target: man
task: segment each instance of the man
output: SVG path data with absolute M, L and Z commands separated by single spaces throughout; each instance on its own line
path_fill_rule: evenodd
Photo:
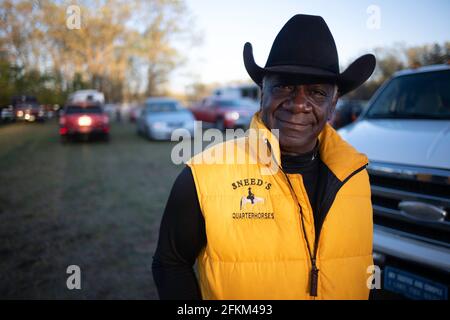
M 245 151 L 246 161 L 242 163 L 205 163 L 200 160 L 226 145 L 228 151 L 252 150 L 249 137 L 229 141 L 212 147 L 190 160 L 177 179 L 170 194 L 161 225 L 159 241 L 153 263 L 153 275 L 161 299 L 367 299 L 369 291 L 367 284 L 368 268 L 372 263 L 372 210 L 370 198 L 370 187 L 366 167 L 368 160 L 340 138 L 327 122 L 334 110 L 338 97 L 356 88 L 369 78 L 375 67 L 374 55 L 366 55 L 359 58 L 340 74 L 336 47 L 332 36 L 324 20 L 319 16 L 296 15 L 287 22 L 275 39 L 265 67 L 261 68 L 254 62 L 251 45 L 247 42 L 244 48 L 244 64 L 251 78 L 262 88 L 261 109 L 252 119 L 251 129 L 257 130 L 259 140 L 275 162 L 275 170 L 262 161 L 260 155 Z M 198 264 L 198 282 L 192 267 L 196 260 Z M 238 146 L 243 140 L 245 148 Z

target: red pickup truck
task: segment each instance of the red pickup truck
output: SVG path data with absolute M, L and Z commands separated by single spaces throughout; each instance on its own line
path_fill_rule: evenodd
M 257 103 L 250 99 L 236 99 L 218 98 L 215 97 L 211 98 L 207 98 L 203 100 L 197 105 L 192 107 L 191 109 L 196 119 L 212 125 L 221 130 L 228 128 L 247 128 L 254 113 L 258 110 L 259 106 Z
M 107 141 L 109 138 L 109 133 L 110 129 L 109 124 L 109 117 L 103 110 L 100 104 L 89 102 L 91 103 L 82 103 L 70 104 L 66 106 L 59 120 L 59 132 L 63 142 L 67 141 L 68 138 L 77 137 L 99 137 Z

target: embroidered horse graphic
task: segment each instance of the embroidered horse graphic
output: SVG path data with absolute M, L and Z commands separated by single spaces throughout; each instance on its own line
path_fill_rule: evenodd
M 252 205 L 252 206 L 257 203 L 264 203 L 264 198 L 260 197 L 257 197 L 252 193 L 251 188 L 250 186 L 248 189 L 248 196 L 242 196 L 241 200 L 240 201 L 240 211 L 247 203 L 251 203 Z

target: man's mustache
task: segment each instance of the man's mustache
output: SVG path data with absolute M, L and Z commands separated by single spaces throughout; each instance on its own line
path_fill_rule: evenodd
M 284 112 L 275 112 L 274 116 L 277 121 L 282 122 L 284 127 L 295 129 L 299 126 L 303 126 L 314 125 L 318 122 L 312 112 L 307 114 L 303 113 L 295 115 L 295 116 L 283 113 Z

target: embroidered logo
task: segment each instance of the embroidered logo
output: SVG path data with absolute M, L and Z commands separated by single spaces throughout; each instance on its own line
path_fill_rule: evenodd
M 258 219 L 276 219 L 273 211 L 266 210 L 271 207 L 270 200 L 268 202 L 266 198 L 260 195 L 262 194 L 267 194 L 268 190 L 270 190 L 272 185 L 270 182 L 257 178 L 244 178 L 231 183 L 231 186 L 233 190 L 239 191 L 240 195 L 239 200 L 239 211 L 232 212 L 232 218 L 237 220 Z
M 262 197 L 257 197 L 252 193 L 251 188 L 250 186 L 248 189 L 248 195 L 246 196 L 242 196 L 241 200 L 240 201 L 240 210 L 242 210 L 242 208 L 246 206 L 246 204 L 250 203 L 252 208 L 256 203 L 264 203 L 264 198 Z

